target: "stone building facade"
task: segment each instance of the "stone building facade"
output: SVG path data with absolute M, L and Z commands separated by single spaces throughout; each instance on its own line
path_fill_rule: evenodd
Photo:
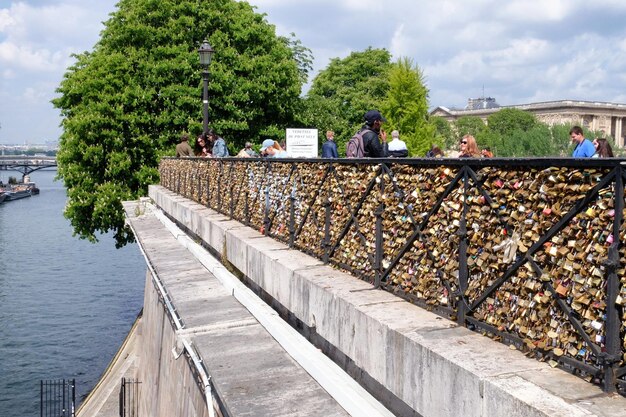
M 440 106 L 431 111 L 431 116 L 440 116 L 452 123 L 462 116 L 477 116 L 486 121 L 488 116 L 503 108 L 515 108 L 531 112 L 541 121 L 549 125 L 562 124 L 579 125 L 594 131 L 604 131 L 606 135 L 614 139 L 616 144 L 621 147 L 625 147 L 626 125 L 626 104 L 584 101 L 563 100 L 497 107 L 493 108 L 478 108 L 474 105 L 462 110 L 448 108 Z M 472 103 L 478 99 L 470 99 Z

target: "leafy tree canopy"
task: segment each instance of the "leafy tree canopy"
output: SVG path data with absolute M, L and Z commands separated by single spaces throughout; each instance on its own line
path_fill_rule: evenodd
M 454 129 L 456 133 L 456 140 L 467 134 L 473 135 L 475 137 L 479 136 L 479 134 L 487 129 L 486 125 L 480 117 L 476 116 L 463 116 L 455 121 L 454 125 Z
M 402 139 L 406 142 L 410 156 L 423 156 L 430 147 L 434 139 L 435 126 L 428 121 L 428 90 L 425 85 L 423 71 L 408 58 L 400 58 L 391 68 L 389 74 L 389 89 L 385 100 L 382 104 L 383 113 L 388 120 L 386 128 L 389 133 L 392 129 L 396 129 L 400 132 Z
M 113 231 L 118 245 L 122 245 L 132 239 L 131 231 L 125 226 L 121 201 L 144 195 L 147 185 L 158 180 L 157 164 L 161 155 L 171 153 L 182 132 L 200 133 L 202 123 L 202 83 L 197 48 L 207 37 L 215 52 L 210 68 L 209 95 L 209 122 L 236 150 L 247 140 L 255 141 L 268 132 L 289 125 L 297 108 L 303 79 L 307 69 L 307 51 L 296 41 L 276 36 L 274 28 L 247 3 L 230 0 L 203 2 L 184 0 L 121 0 L 108 21 L 94 50 L 77 55 L 75 64 L 68 69 L 57 91 L 59 95 L 52 103 L 61 110 L 63 129 L 58 156 L 59 174 L 67 186 L 69 198 L 65 213 L 79 237 L 96 241 L 95 233 Z
M 439 145 L 442 149 L 446 149 L 450 148 L 454 146 L 456 142 L 456 138 L 453 131 L 452 127 L 448 121 L 444 118 L 439 116 L 430 116 L 430 121 L 435 127 L 435 143 Z
M 490 115 L 487 119 L 487 127 L 493 132 L 506 135 L 516 130 L 528 131 L 537 125 L 538 122 L 535 116 L 529 112 L 514 108 L 504 108 Z
M 375 49 L 369 48 L 361 52 L 354 52 L 344 59 L 333 58 L 327 68 L 319 72 L 313 80 L 311 87 L 304 101 L 299 120 L 301 126 L 319 128 L 321 137 L 326 129 L 335 130 L 338 145 L 342 152 L 345 148 L 345 144 L 359 126 L 363 124 L 363 116 L 368 109 L 380 109 L 389 88 L 389 71 L 391 67 L 391 54 L 384 49 Z

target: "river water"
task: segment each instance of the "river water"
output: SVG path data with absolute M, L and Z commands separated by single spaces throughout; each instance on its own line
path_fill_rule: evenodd
M 0 204 L 0 417 L 39 416 L 39 392 L 41 379 L 76 379 L 76 406 L 93 387 L 121 344 L 142 306 L 145 271 L 145 263 L 136 243 L 117 250 L 111 235 L 100 236 L 100 243 L 93 244 L 72 236 L 72 228 L 62 213 L 66 200 L 66 192 L 61 182 L 55 181 L 56 171 L 44 170 L 32 173 L 31 178 L 41 190 L 39 195 Z M 0 171 L 0 179 L 7 182 L 9 176 L 20 176 L 18 172 Z

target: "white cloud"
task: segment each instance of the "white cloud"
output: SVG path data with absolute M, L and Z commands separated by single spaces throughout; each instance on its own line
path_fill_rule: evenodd
M 496 9 L 500 17 L 509 19 L 516 22 L 530 22 L 528 21 L 541 22 L 558 21 L 564 19 L 569 16 L 575 7 L 577 2 L 580 6 L 580 2 L 563 0 L 552 0 L 548 1 L 542 0 L 516 0 L 500 3 Z
M 9 13 L 9 9 L 0 9 L 0 33 L 5 31 L 8 27 L 13 26 L 15 25 L 15 21 Z
M 496 98 L 501 105 L 563 99 L 585 99 L 626 103 L 626 24 L 626 3 L 622 0 L 509 0 L 505 2 L 493 0 L 392 0 L 385 2 L 369 0 L 250 0 L 281 35 L 295 34 L 314 54 L 314 73 L 324 68 L 333 57 L 345 58 L 353 51 L 361 51 L 369 46 L 388 49 L 395 58 L 406 56 L 423 69 L 430 91 L 431 106 L 463 107 L 469 98 L 485 94 Z M 36 119 L 48 121 L 37 136 L 49 137 L 58 133 L 58 113 L 34 94 L 40 92 L 45 97 L 52 97 L 65 69 L 71 61 L 69 54 L 91 49 L 98 38 L 104 20 L 114 11 L 117 0 L 99 0 L 95 2 L 80 0 L 23 0 L 16 2 L 9 0 L 0 3 L 0 96 L 16 98 L 21 104 L 28 98 L 40 101 L 37 106 L 19 108 L 23 112 L 48 111 L 46 116 L 33 115 Z M 0 141 L 4 141 L 11 128 L 13 136 L 22 135 L 23 127 L 1 119 Z M 0 101 L 0 114 L 3 119 L 19 119 L 11 108 Z M 33 79 L 40 79 L 46 83 L 29 92 Z

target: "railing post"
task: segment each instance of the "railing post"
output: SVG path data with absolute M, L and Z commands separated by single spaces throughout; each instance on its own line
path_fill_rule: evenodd
M 228 163 L 230 163 L 229 176 L 228 183 L 230 184 L 229 188 L 230 204 L 230 211 L 229 209 L 231 221 L 233 219 L 234 215 L 234 203 L 233 192 L 234 186 L 233 173 L 232 175 L 233 169 L 233 163 L 232 161 Z
M 289 199 L 290 199 L 290 206 L 289 229 L 289 242 L 288 247 L 293 248 L 295 240 L 295 213 L 296 191 L 295 181 L 291 191 Z
M 197 200 L 200 204 L 201 202 L 201 181 L 200 170 L 200 166 L 199 162 L 196 162 L 197 166 L 196 167 L 196 176 L 197 188 L 196 192 L 197 196 Z
M 375 288 L 380 288 L 382 277 L 383 240 L 382 215 L 385 209 L 382 196 L 384 193 L 385 186 L 384 181 L 383 170 L 381 170 L 380 183 L 379 198 L 381 202 L 375 211 L 376 222 L 375 225 L 375 249 L 374 262 L 375 280 L 374 284 Z
M 247 225 L 251 225 L 249 210 L 249 189 L 246 185 L 244 193 L 245 202 L 244 200 L 244 217 L 245 221 L 243 222 Z
M 206 169 L 207 174 L 206 179 L 206 185 L 207 202 L 206 206 L 209 208 L 213 208 L 211 206 L 210 200 L 211 196 L 211 192 L 210 177 L 211 177 L 210 172 L 210 166 L 207 165 L 207 171 Z
M 269 220 L 270 200 L 270 196 L 269 183 L 265 188 L 265 199 L 264 210 L 263 231 L 264 236 L 268 236 L 269 234 L 270 218 Z
M 375 274 L 375 288 L 379 288 L 381 284 L 382 277 L 382 273 L 381 268 L 382 268 L 383 246 L 382 214 L 384 211 L 384 204 L 380 203 L 375 212 L 376 219 L 375 230 L 375 260 L 374 264 Z
M 621 225 L 623 220 L 624 198 L 624 186 L 621 165 L 616 170 L 614 189 L 614 204 L 613 241 L 608 250 L 608 256 L 604 264 L 606 269 L 607 279 L 606 323 L 605 336 L 606 357 L 602 358 L 602 365 L 604 369 L 603 388 L 605 392 L 611 393 L 616 391 L 616 370 L 620 362 L 622 354 L 620 341 L 620 330 L 621 326 L 619 310 L 616 304 L 616 301 L 620 291 L 620 278 L 616 272 L 620 267 L 620 240 L 619 236 Z
M 461 216 L 459 228 L 457 234 L 459 238 L 459 290 L 457 308 L 457 323 L 465 327 L 465 320 L 468 309 L 464 296 L 467 289 L 468 288 L 469 274 L 467 262 L 467 250 L 468 246 L 467 239 L 467 198 L 468 184 L 469 180 L 467 171 L 468 167 L 464 166 L 463 186 L 464 188 L 463 193 L 464 197 L 463 202 L 463 210 Z
M 71 411 L 71 416 L 74 417 L 75 417 L 75 379 L 72 379 L 72 392 Z
M 330 237 L 331 213 L 331 203 L 329 195 L 327 194 L 323 204 L 325 211 L 324 236 L 322 244 L 323 250 L 323 261 L 326 265 L 329 261 Z
M 221 192 L 221 182 L 223 171 L 223 166 L 221 160 L 218 162 L 219 166 L 219 174 L 217 177 L 217 200 L 218 198 L 217 205 L 217 211 L 221 212 L 222 214 L 222 210 L 221 203 L 222 205 Z

